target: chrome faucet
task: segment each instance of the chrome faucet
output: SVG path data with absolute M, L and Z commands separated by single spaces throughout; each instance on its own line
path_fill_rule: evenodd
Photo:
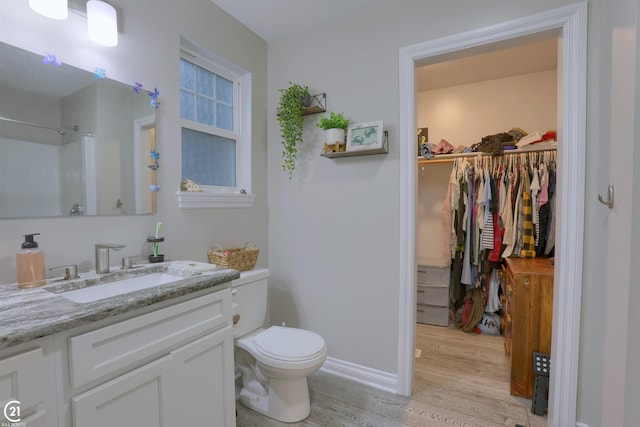
M 125 247 L 125 245 L 110 244 L 103 243 L 95 245 L 95 263 L 96 273 L 110 273 L 109 254 L 108 249 L 119 250 Z

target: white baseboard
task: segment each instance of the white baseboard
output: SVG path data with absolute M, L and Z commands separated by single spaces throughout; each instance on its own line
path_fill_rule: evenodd
M 576 427 L 589 427 L 586 423 L 576 422 Z
M 326 361 L 320 369 L 321 371 L 345 378 L 369 386 L 396 394 L 398 389 L 398 379 L 397 375 L 370 368 L 330 357 L 327 357 Z

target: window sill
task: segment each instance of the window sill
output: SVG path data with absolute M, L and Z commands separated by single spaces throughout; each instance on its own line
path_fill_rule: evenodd
M 197 209 L 220 208 L 250 208 L 254 206 L 255 194 L 224 193 L 220 192 L 190 192 L 176 191 L 179 208 L 184 209 Z

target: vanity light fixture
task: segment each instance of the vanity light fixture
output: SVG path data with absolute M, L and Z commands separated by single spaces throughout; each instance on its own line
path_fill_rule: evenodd
M 101 45 L 110 47 L 117 46 L 118 40 L 117 13 L 115 8 L 107 3 L 99 0 L 89 0 L 86 5 L 87 9 L 88 33 L 91 40 L 96 43 Z
M 68 7 L 67 0 L 29 0 L 29 4 L 30 8 L 39 14 L 52 19 L 63 20 L 67 19 L 68 15 Z

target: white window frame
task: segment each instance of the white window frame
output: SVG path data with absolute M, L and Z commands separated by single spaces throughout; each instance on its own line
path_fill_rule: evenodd
M 236 187 L 226 187 L 201 185 L 202 192 L 191 192 L 177 191 L 178 206 L 182 209 L 223 208 L 252 207 L 256 196 L 251 191 L 251 143 L 252 139 L 251 126 L 251 98 L 252 78 L 251 73 L 216 54 L 198 46 L 183 38 L 181 44 L 180 58 L 186 60 L 234 82 L 234 109 L 233 116 L 234 130 L 230 131 L 184 119 L 180 115 L 180 127 L 236 140 Z

